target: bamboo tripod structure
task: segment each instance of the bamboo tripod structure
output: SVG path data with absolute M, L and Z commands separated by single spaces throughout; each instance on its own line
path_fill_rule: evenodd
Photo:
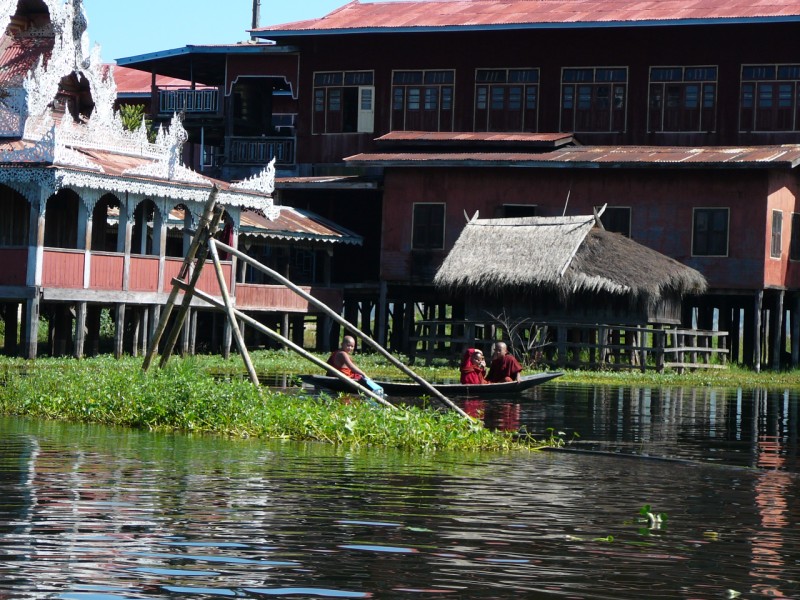
M 387 408 L 396 409 L 390 402 L 280 334 L 233 307 L 218 254 L 218 247 L 244 261 L 284 285 L 360 338 L 451 409 L 468 419 L 473 419 L 428 382 L 393 356 L 376 341 L 318 300 L 275 271 L 234 248 L 214 239 L 213 235 L 217 232 L 224 211 L 216 205 L 217 188 L 214 187 L 207 203 L 178 276 L 172 280 L 173 287 L 149 345 L 142 369 L 148 370 L 157 351 L 180 292 L 184 293 L 183 301 L 167 340 L 161 357 L 160 366 L 165 366 L 171 355 L 185 321 L 191 301 L 195 297 L 225 312 L 240 354 L 253 384 L 259 386 L 260 382 L 253 366 L 239 326 L 240 321 L 250 326 L 294 351 L 334 376 L 347 383 L 355 390 L 366 395 Z M 196 285 L 210 253 L 221 294 L 222 302 L 198 289 Z M 192 272 L 188 283 L 184 280 Z

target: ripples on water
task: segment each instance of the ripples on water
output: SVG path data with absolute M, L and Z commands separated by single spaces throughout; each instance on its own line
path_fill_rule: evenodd
M 159 598 L 715 598 L 800 597 L 800 539 L 796 459 L 798 398 L 708 390 L 668 391 L 546 386 L 519 402 L 496 401 L 481 408 L 489 421 L 495 414 L 538 435 L 548 427 L 581 434 L 577 448 L 602 454 L 541 453 L 517 456 L 439 454 L 427 456 L 380 450 L 347 451 L 323 445 L 227 440 L 0 419 L 0 597 L 93 600 Z M 637 513 L 647 503 L 668 518 L 652 529 Z

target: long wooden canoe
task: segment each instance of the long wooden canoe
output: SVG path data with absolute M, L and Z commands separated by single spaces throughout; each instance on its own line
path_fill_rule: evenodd
M 479 385 L 454 383 L 450 384 L 431 384 L 439 391 L 447 397 L 481 397 L 514 395 L 563 375 L 563 372 L 544 372 L 522 376 L 520 381 Z M 415 382 L 376 381 L 388 396 L 407 397 L 416 397 L 430 393 L 423 386 Z M 301 379 L 306 383 L 318 388 L 324 388 L 329 390 L 347 392 L 355 389 L 347 383 L 335 377 L 319 375 L 302 375 Z

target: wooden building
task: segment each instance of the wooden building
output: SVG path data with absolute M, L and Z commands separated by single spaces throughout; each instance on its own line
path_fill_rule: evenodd
M 47 351 L 54 355 L 98 352 L 102 312 L 110 309 L 115 323 L 114 353 L 144 349 L 182 262 L 189 239 L 182 232 L 193 227 L 212 191 L 225 209 L 225 240 L 246 248 L 268 246 L 276 253 L 274 264 L 290 275 L 297 270 L 289 261 L 299 258 L 315 266 L 302 283 L 336 309 L 342 306 L 341 292 L 330 287 L 329 264 L 333 245 L 362 243 L 360 238 L 316 216 L 273 204 L 274 164 L 267 164 L 252 176 L 233 184 L 202 175 L 183 165 L 182 154 L 187 135 L 180 119 L 174 117 L 151 144 L 144 129 L 127 132 L 115 110 L 116 86 L 98 51 L 88 52 L 85 16 L 81 1 L 21 0 L 0 5 L 0 159 L 0 298 L 6 353 L 18 353 L 31 358 L 37 356 L 40 318 L 49 320 Z M 281 287 L 249 282 L 246 271 L 227 259 L 222 268 L 237 308 L 261 315 L 302 315 L 315 312 Z M 229 348 L 231 331 L 197 326 L 197 315 L 207 316 L 207 307 L 195 301 L 191 327 L 185 328 L 184 349 L 189 349 L 204 336 L 215 341 L 217 348 Z M 214 295 L 221 293 L 213 271 L 204 271 L 198 287 Z
M 433 0 L 405 2 L 348 3 L 321 18 L 252 30 L 252 42 L 228 46 L 191 46 L 119 60 L 124 66 L 194 82 L 183 92 L 198 107 L 192 86 L 215 86 L 219 92 L 214 109 L 187 109 L 186 126 L 201 155 L 224 159 L 210 167 L 242 177 L 273 156 L 278 157 L 277 191 L 287 205 L 302 196 L 305 206 L 337 221 L 356 212 L 365 225 L 344 223 L 364 238 L 368 267 L 356 266 L 358 278 L 371 282 L 385 327 L 378 332 L 402 350 L 422 304 L 427 314 L 463 310 L 460 306 L 440 307 L 432 276 L 465 225 L 464 212 L 491 216 L 548 216 L 586 214 L 607 203 L 604 225 L 702 272 L 710 284 L 707 295 L 693 304 L 692 320 L 743 333 L 742 361 L 755 367 L 800 364 L 800 289 L 796 280 L 797 197 L 800 132 L 800 5 L 790 0 L 757 5 L 712 0 L 628 5 L 601 0 L 539 2 L 498 0 Z M 343 189 L 333 202 L 318 177 L 351 175 L 376 184 L 371 190 Z M 309 178 L 309 188 L 280 189 L 283 178 Z M 794 344 L 786 361 L 788 328 Z M 153 86 L 158 99 L 170 96 Z

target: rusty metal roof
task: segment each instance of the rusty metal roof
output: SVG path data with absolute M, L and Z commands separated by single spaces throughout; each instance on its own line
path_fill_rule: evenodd
M 113 74 L 117 87 L 118 95 L 122 96 L 138 94 L 145 94 L 149 96 L 151 93 L 152 77 L 151 73 L 122 66 L 117 65 L 113 65 Z M 157 75 L 156 80 L 156 86 L 163 88 L 167 87 L 186 88 L 191 87 L 191 82 L 186 80 L 162 75 Z M 200 84 L 195 84 L 196 89 L 203 89 L 207 87 Z
M 51 37 L 15 37 L 11 35 L 4 35 L 0 40 L 0 84 L 11 86 L 20 85 L 27 75 L 28 71 L 34 68 L 41 55 L 48 59 L 55 40 Z
M 254 29 L 254 35 L 271 36 L 334 33 L 352 33 L 397 30 L 484 29 L 488 28 L 618 26 L 654 24 L 707 23 L 775 21 L 800 21 L 800 2 L 795 0 L 655 0 L 636 2 L 625 0 L 439 0 L 362 3 L 355 0 L 320 18 Z
M 307 240 L 315 242 L 338 243 L 357 245 L 363 245 L 363 238 L 349 230 L 335 224 L 312 212 L 286 206 L 280 206 L 280 216 L 273 221 L 267 218 L 258 212 L 250 210 L 242 211 L 240 219 L 240 236 L 245 238 L 249 236 L 264 238 L 286 240 Z
M 275 181 L 275 190 L 288 189 L 377 189 L 377 184 L 374 180 L 370 180 L 360 176 L 354 175 L 321 175 L 317 176 L 295 177 L 277 177 Z
M 352 156 L 345 159 L 349 164 L 362 165 L 410 167 L 459 166 L 492 167 L 546 167 L 601 168 L 605 167 L 684 168 L 702 167 L 725 168 L 793 168 L 800 166 L 800 144 L 745 147 L 671 147 L 641 146 L 585 146 L 562 148 L 543 153 L 527 152 L 420 152 L 368 153 Z
M 500 145 L 505 147 L 514 146 L 547 147 L 553 148 L 572 143 L 574 139 L 572 133 L 519 133 L 497 132 L 435 132 L 413 131 L 394 131 L 375 139 L 380 143 L 389 143 L 396 145 L 435 146 L 443 145 L 454 146 L 481 146 Z

